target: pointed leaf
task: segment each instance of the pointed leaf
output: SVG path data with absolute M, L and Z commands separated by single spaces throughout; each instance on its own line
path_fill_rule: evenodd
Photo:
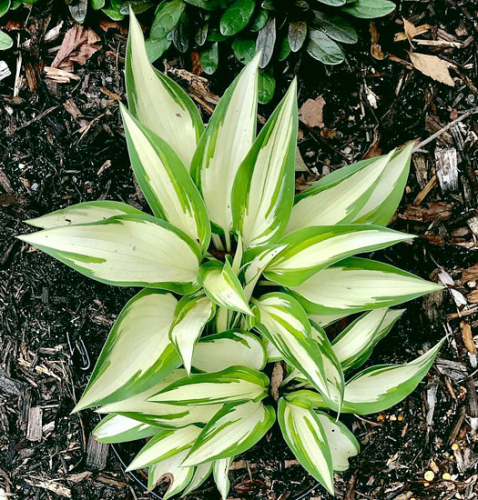
M 120 105 L 127 141 L 129 154 L 135 175 L 148 203 L 156 216 L 167 221 L 185 233 L 194 241 L 200 244 L 204 250 L 208 249 L 210 238 L 210 225 L 205 205 L 187 170 L 176 153 L 166 142 L 143 126 L 132 116 L 124 106 Z
M 182 495 L 183 497 L 197 490 L 208 478 L 211 474 L 213 470 L 213 463 L 204 463 L 206 464 L 201 464 L 196 467 L 195 468 L 194 476 Z
M 271 427 L 275 420 L 275 410 L 270 406 L 265 406 L 260 402 L 256 403 L 250 401 L 242 404 L 228 405 L 215 416 L 204 428 L 191 449 L 183 465 L 189 466 L 233 456 L 242 453 L 250 448 L 260 440 Z
M 251 400 L 259 401 L 266 396 L 269 379 L 262 373 L 249 368 L 236 366 L 211 374 L 196 374 L 173 383 L 157 394 L 149 398 L 149 401 L 183 405 L 207 405 Z
M 120 401 L 149 388 L 166 376 L 179 365 L 180 361 L 168 337 L 177 301 L 171 294 L 157 291 L 143 290 L 129 301 L 121 312 L 108 336 L 84 393 L 74 411 L 112 402 Z
M 126 80 L 129 108 L 131 112 L 143 125 L 151 130 L 168 144 L 175 151 L 188 170 L 199 138 L 203 130 L 202 120 L 194 103 L 178 84 L 155 69 L 149 62 L 140 25 L 133 14 L 130 14 L 130 26 L 125 66 Z
M 394 306 L 432 292 L 440 290 L 442 286 L 424 280 L 414 275 L 384 263 L 358 258 L 349 258 L 321 271 L 307 280 L 299 286 L 293 288 L 294 295 L 309 314 L 330 315 L 345 315 L 377 308 Z
M 239 169 L 234 182 L 232 198 L 232 208 L 235 230 L 242 238 L 244 249 L 255 247 L 274 242 L 280 237 L 286 226 L 290 215 L 293 199 L 295 153 L 297 136 L 297 83 L 294 79 L 286 95 L 261 131 Z
M 232 269 L 227 259 L 223 266 L 222 262 L 214 261 L 209 261 L 201 266 L 198 276 L 198 280 L 208 297 L 219 306 L 249 315 L 252 315 L 241 284 L 238 278 Z
M 184 452 L 182 454 L 162 462 L 160 462 L 149 467 L 148 474 L 148 491 L 152 491 L 156 485 L 166 478 L 169 480 L 169 486 L 166 492 L 162 498 L 162 500 L 166 500 L 180 493 L 189 485 L 193 478 L 195 469 L 192 467 L 183 467 L 177 464 L 184 458 Z
M 414 391 L 420 382 L 430 369 L 445 339 L 421 356 L 408 364 L 400 365 L 387 365 L 375 366 L 365 369 L 348 382 L 345 389 L 343 411 L 363 415 L 379 412 L 388 409 L 401 401 Z
M 297 230 L 283 238 L 280 243 L 288 246 L 269 263 L 264 274 L 267 279 L 289 287 L 297 287 L 310 278 L 319 271 L 339 261 L 355 254 L 375 251 L 397 243 L 414 238 L 414 236 L 384 228 L 380 226 L 363 225 L 315 226 Z
M 164 379 L 147 390 L 116 402 L 107 404 L 96 411 L 99 413 L 116 413 L 134 419 L 138 422 L 142 422 L 148 424 L 165 428 L 177 428 L 184 427 L 194 424 L 206 424 L 222 407 L 222 405 L 194 406 L 183 406 L 152 402 L 147 399 L 156 394 L 178 380 L 187 377 L 186 370 L 180 369 L 174 371 Z
M 221 333 L 204 337 L 195 347 L 192 364 L 198 370 L 209 373 L 218 372 L 233 366 L 245 366 L 259 371 L 263 369 L 267 361 L 266 354 L 263 344 L 254 334 L 237 330 L 233 330 Z
M 221 495 L 222 500 L 227 500 L 229 494 L 230 488 L 230 481 L 228 475 L 230 466 L 234 457 L 231 457 L 218 460 L 213 463 L 213 470 L 214 480 L 219 491 Z
M 120 443 L 143 439 L 153 436 L 161 430 L 158 428 L 121 415 L 108 415 L 93 429 L 92 433 L 97 441 L 103 443 Z
M 304 374 L 313 386 L 329 397 L 329 390 L 325 371 L 319 346 L 311 337 L 311 326 L 303 309 L 295 299 L 284 293 L 274 292 L 263 296 L 255 302 L 257 313 L 257 319 L 260 324 L 256 326 L 261 332 L 276 348 L 280 353 L 285 361 L 299 370 Z
M 388 164 L 376 183 L 373 191 L 370 195 L 367 201 L 358 214 L 353 219 L 353 223 L 367 223 L 381 225 L 388 225 L 398 207 L 404 191 L 409 174 L 410 166 L 414 143 L 411 143 L 401 151 L 394 154 L 393 158 Z
M 349 467 L 349 459 L 357 455 L 360 450 L 360 446 L 357 440 L 351 431 L 342 423 L 329 415 L 322 412 L 315 412 L 318 418 L 326 435 L 330 450 L 332 459 L 333 471 L 340 472 L 346 471 Z
M 201 255 L 197 246 L 189 237 L 168 223 L 147 215 L 123 215 L 92 223 L 59 227 L 17 237 L 38 248 L 88 277 L 104 283 L 119 286 L 141 286 L 174 290 L 178 293 L 191 293 L 198 288 L 196 281 Z
M 193 357 L 194 346 L 201 335 L 205 325 L 213 318 L 215 311 L 215 305 L 205 295 L 201 295 L 190 298 L 192 296 L 183 297 L 178 304 L 175 315 L 175 319 L 170 331 L 170 337 L 177 350 L 181 357 L 184 366 L 189 374 L 191 370 L 191 361 Z
M 403 314 L 404 310 L 389 310 L 385 308 L 371 311 L 361 316 L 352 323 L 335 338 L 332 344 L 333 349 L 344 370 L 356 369 L 362 365 L 369 357 L 377 343 L 387 335 L 395 322 Z
M 178 429 L 163 429 L 157 434 L 142 448 L 125 471 L 130 471 L 150 466 L 154 464 L 170 458 L 190 448 L 201 432 L 200 428 L 194 425 Z
M 301 194 L 295 198 L 295 202 L 287 228 L 287 233 L 309 226 L 320 226 L 350 223 L 367 201 L 375 188 L 375 184 L 391 158 L 391 154 L 386 157 L 382 157 L 379 161 L 367 160 L 337 170 L 321 179 Z
M 232 226 L 231 197 L 233 183 L 239 166 L 252 146 L 256 133 L 257 114 L 258 56 L 245 67 L 227 90 L 220 100 L 198 145 L 191 169 L 191 173 L 202 194 L 212 223 L 228 236 Z
M 104 220 L 116 216 L 130 214 L 140 215 L 142 212 L 129 205 L 120 202 L 108 201 L 95 201 L 76 204 L 47 214 L 36 218 L 23 221 L 29 225 L 43 229 L 48 229 L 75 224 L 80 224 Z
M 334 496 L 333 466 L 331 453 L 326 434 L 319 418 L 311 408 L 298 405 L 281 398 L 278 405 L 278 419 L 283 436 L 288 445 L 302 466 Z

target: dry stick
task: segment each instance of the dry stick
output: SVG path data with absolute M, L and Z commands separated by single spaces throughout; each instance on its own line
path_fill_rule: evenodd
M 438 131 L 420 143 L 414 148 L 414 152 L 422 148 L 437 138 L 457 123 L 462 121 L 472 115 L 478 112 L 478 107 L 476 107 L 466 112 L 462 115 L 448 124 Z

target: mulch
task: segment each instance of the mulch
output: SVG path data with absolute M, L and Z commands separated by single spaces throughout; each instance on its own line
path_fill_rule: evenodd
M 433 0 L 399 2 L 395 17 L 360 26 L 361 42 L 348 50 L 347 64 L 327 69 L 304 58 L 292 65 L 278 68 L 278 101 L 287 81 L 298 70 L 300 106 L 313 99 L 313 123 L 302 123 L 299 146 L 306 170 L 296 176 L 299 191 L 320 176 L 361 158 L 375 156 L 415 139 L 420 143 L 414 156 L 409 184 L 391 227 L 418 235 L 414 242 L 381 252 L 374 257 L 446 285 L 447 289 L 410 303 L 403 318 L 376 350 L 368 364 L 409 361 L 446 334 L 447 341 L 429 375 L 409 398 L 387 412 L 365 418 L 344 416 L 363 448 L 347 472 L 337 477 L 337 498 L 344 500 L 379 499 L 478 499 L 478 424 L 476 334 L 478 323 L 478 79 L 476 5 L 472 0 Z M 90 435 L 98 420 L 92 411 L 70 416 L 113 321 L 134 290 L 109 287 L 89 280 L 13 238 L 29 229 L 21 221 L 77 202 L 101 199 L 121 200 L 147 211 L 146 203 L 131 175 L 117 103 L 125 100 L 123 69 L 126 32 L 123 25 L 100 22 L 102 17 L 92 17 L 89 26 L 98 36 L 94 50 L 76 52 L 72 70 L 51 70 L 59 46 L 72 25 L 66 9 L 51 1 L 35 7 L 28 17 L 23 9 L 3 20 L 18 38 L 20 48 L 1 54 L 12 74 L 0 81 L 0 498 L 151 499 L 140 483 L 146 478 L 126 474 L 120 460 L 128 462 L 135 446 L 99 446 Z M 314 485 L 314 481 L 300 468 L 274 429 L 265 441 L 233 463 L 231 499 L 291 500 Z M 225 61 L 217 76 L 207 80 L 191 73 L 192 61 L 170 54 L 161 65 L 192 95 L 206 120 L 237 67 L 233 61 Z M 434 55 L 449 63 L 454 86 L 447 86 L 413 68 L 408 51 Z M 447 43 L 423 44 L 412 41 L 394 41 L 394 35 L 403 31 L 403 18 L 417 26 L 429 24 L 432 28 L 418 39 Z M 191 498 L 199 500 L 219 499 L 210 481 Z M 323 500 L 331 498 L 318 487 L 302 498 Z M 274 103 L 260 110 L 262 116 L 268 116 Z

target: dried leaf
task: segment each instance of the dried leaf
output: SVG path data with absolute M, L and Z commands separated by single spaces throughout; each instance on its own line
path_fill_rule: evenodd
M 405 40 L 413 40 L 417 36 L 421 35 L 429 31 L 433 27 L 428 24 L 424 24 L 417 27 L 411 22 L 403 18 L 404 24 L 404 32 L 397 33 L 394 38 L 394 41 L 397 42 Z
M 471 267 L 464 270 L 462 276 L 462 282 L 470 282 L 478 280 L 478 263 Z
M 308 99 L 301 107 L 299 111 L 299 120 L 303 123 L 308 127 L 317 127 L 322 128 L 324 127 L 323 114 L 323 109 L 326 103 L 325 99 L 320 96 L 315 99 Z
M 81 65 L 85 64 L 89 58 L 101 48 L 99 36 L 91 29 L 86 30 L 83 26 L 77 24 L 67 31 L 59 50 L 51 66 L 52 67 L 71 73 L 73 70 L 73 63 L 75 62 Z
M 371 55 L 378 60 L 382 60 L 386 57 L 379 42 L 379 35 L 378 31 L 374 22 L 370 22 L 371 44 Z
M 463 342 L 466 348 L 470 354 L 477 355 L 477 349 L 474 341 L 470 324 L 466 321 L 460 321 L 460 327 L 462 335 Z
M 449 72 L 449 63 L 436 56 L 417 53 L 409 53 L 412 64 L 418 70 L 425 75 L 428 76 L 437 81 L 453 87 L 456 86 Z

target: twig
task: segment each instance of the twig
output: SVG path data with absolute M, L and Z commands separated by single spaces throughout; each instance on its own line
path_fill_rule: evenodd
M 32 119 L 15 129 L 15 133 L 16 132 L 25 128 L 29 126 L 35 122 L 40 120 L 57 109 L 60 106 L 56 105 L 47 109 Z
M 420 143 L 414 148 L 414 152 L 422 148 L 437 138 L 452 127 L 457 123 L 462 121 L 472 115 L 478 112 L 478 107 L 476 107 L 466 112 L 462 115 L 445 126 Z

